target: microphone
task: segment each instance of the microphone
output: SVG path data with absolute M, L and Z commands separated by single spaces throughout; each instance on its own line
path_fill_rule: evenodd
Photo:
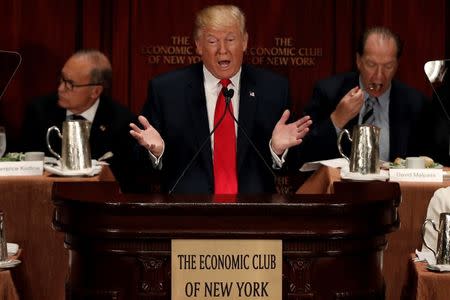
M 234 91 L 235 90 L 231 89 L 224 88 L 222 94 L 223 92 L 223 94 L 225 98 L 226 103 L 226 107 L 229 107 L 229 104 L 231 100 L 234 95 Z M 234 118 L 233 114 L 232 112 L 232 115 Z
M 231 89 L 229 90 L 223 87 L 222 92 L 225 98 L 226 106 L 224 111 L 218 122 L 215 125 L 209 134 L 204 140 L 201 144 L 199 148 L 195 153 L 191 159 L 183 170 L 181 174 L 177 179 L 175 183 L 169 191 L 168 194 L 169 195 L 173 194 L 174 191 L 180 181 L 184 176 L 188 169 L 190 168 L 194 161 L 201 152 L 207 143 L 207 142 L 211 140 L 211 137 L 218 127 L 222 122 L 226 114 L 229 109 L 229 105 L 230 101 L 234 94 L 234 90 Z M 233 119 L 234 117 L 232 113 Z
M 0 99 L 1 99 L 12 80 L 22 62 L 22 58 L 21 54 L 17 52 L 0 50 L 0 64 L 2 67 L 2 74 L 0 74 Z
M 442 109 L 443 113 L 444 111 L 445 116 L 450 123 L 450 118 L 449 114 L 446 109 L 440 96 L 439 95 L 439 94 L 433 85 L 431 84 L 432 89 L 434 93 L 435 96 L 436 94 L 436 99 L 437 99 L 439 104 Z
M 450 117 L 448 112 L 440 96 L 440 89 L 449 89 L 449 77 L 448 73 L 449 59 L 445 59 L 443 60 L 429 61 L 425 63 L 424 68 L 426 75 L 438 103 L 442 109 L 446 118 L 450 123 Z

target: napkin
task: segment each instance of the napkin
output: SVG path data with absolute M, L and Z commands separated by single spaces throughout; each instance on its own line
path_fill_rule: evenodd
M 380 170 L 380 172 L 379 173 L 371 174 L 363 174 L 355 172 L 350 172 L 348 167 L 342 167 L 341 170 L 340 174 L 342 179 L 358 181 L 385 181 L 389 179 L 389 172 L 385 170 Z
M 418 262 L 419 261 L 424 261 L 428 262 L 428 264 L 432 265 L 436 264 L 436 260 L 434 254 L 430 251 L 428 250 L 420 251 L 416 249 L 415 253 L 416 253 Z
M 427 269 L 431 271 L 438 272 L 450 272 L 450 265 L 442 265 L 444 264 L 438 265 L 431 265 L 431 264 L 427 266 Z
M 326 166 L 336 168 L 342 168 L 347 167 L 348 169 L 349 164 L 347 160 L 344 158 L 336 158 L 334 159 L 324 160 L 309 162 L 305 163 L 300 169 L 301 173 L 302 172 L 314 171 L 320 168 L 320 166 Z
M 44 169 L 48 172 L 55 175 L 62 176 L 94 176 L 100 173 L 102 169 L 102 164 L 97 164 L 99 165 L 93 165 L 90 169 L 80 170 L 62 170 L 60 166 L 58 165 L 44 165 Z
M 19 245 L 15 243 L 7 243 L 7 250 L 8 256 L 11 256 L 16 255 L 19 249 Z
M 426 250 L 422 251 L 420 251 L 416 249 L 416 254 L 418 258 L 417 260 L 420 261 L 426 261 L 428 264 L 427 269 L 431 271 L 438 272 L 450 272 L 450 265 L 446 264 L 436 264 L 436 260 L 434 254 L 430 251 Z

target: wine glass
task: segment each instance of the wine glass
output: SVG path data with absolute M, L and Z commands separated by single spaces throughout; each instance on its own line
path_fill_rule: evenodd
M 5 154 L 6 148 L 6 139 L 5 128 L 2 126 L 0 126 L 0 159 Z

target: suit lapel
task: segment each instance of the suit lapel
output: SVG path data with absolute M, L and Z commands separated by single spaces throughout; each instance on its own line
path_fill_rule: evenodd
M 245 157 L 249 147 L 249 141 L 242 131 L 242 127 L 251 139 L 255 121 L 258 96 L 256 89 L 256 84 L 250 70 L 243 64 L 241 73 L 239 97 L 239 126 L 237 140 L 237 167 L 238 173 L 243 163 Z
M 400 151 L 403 140 L 405 137 L 401 130 L 402 125 L 398 120 L 405 120 L 400 116 L 402 115 L 401 110 L 401 105 L 398 100 L 398 90 L 394 81 L 392 81 L 391 90 L 389 97 L 390 97 L 389 108 L 389 145 L 390 143 L 389 150 L 389 156 L 391 159 L 395 155 L 397 155 L 403 151 Z
M 347 80 L 341 89 L 341 92 L 339 97 L 337 97 L 337 101 L 338 101 L 347 94 L 350 90 L 357 86 L 359 86 L 359 74 L 354 72 L 354 76 L 351 77 L 350 80 Z M 349 121 L 344 127 L 350 131 L 351 132 L 352 132 L 354 125 L 358 125 L 359 115 L 358 113 L 354 118 Z M 337 107 L 338 102 L 336 104 Z
M 109 125 L 108 119 L 112 115 L 108 113 L 107 104 L 108 99 L 101 97 L 93 122 L 91 126 L 90 136 L 91 144 L 91 152 L 92 158 L 97 158 L 103 154 L 108 151 L 113 151 L 107 148 L 111 146 L 106 142 L 105 136 L 109 134 L 111 129 Z
M 204 87 L 203 70 L 203 64 L 196 64 L 191 70 L 193 74 L 190 76 L 191 80 L 186 85 L 184 93 L 188 109 L 188 113 L 190 114 L 191 123 L 193 127 L 192 129 L 185 129 L 195 134 L 196 144 L 193 148 L 196 151 L 202 147 L 202 143 L 207 139 L 210 133 L 206 103 L 206 99 Z M 211 178 L 213 178 L 212 157 L 211 143 L 208 138 L 199 156 Z
M 61 108 L 56 102 L 55 105 L 55 109 L 52 114 L 54 115 L 50 117 L 49 120 L 55 120 L 51 122 L 56 122 L 49 125 L 51 125 L 51 126 L 55 125 L 59 127 L 62 131 L 62 125 L 65 120 L 66 120 L 67 114 L 67 110 L 63 108 Z

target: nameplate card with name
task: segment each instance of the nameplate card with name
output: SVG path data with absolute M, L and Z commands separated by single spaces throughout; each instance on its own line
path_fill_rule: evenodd
M 43 175 L 43 161 L 11 161 L 13 162 L 6 161 L 2 161 L 0 164 L 0 176 L 36 176 Z
M 405 182 L 443 182 L 443 169 L 429 169 L 390 169 L 389 172 L 390 177 L 390 181 Z
M 171 269 L 172 273 L 171 284 L 172 299 L 257 299 L 282 300 L 282 240 L 172 240 Z

